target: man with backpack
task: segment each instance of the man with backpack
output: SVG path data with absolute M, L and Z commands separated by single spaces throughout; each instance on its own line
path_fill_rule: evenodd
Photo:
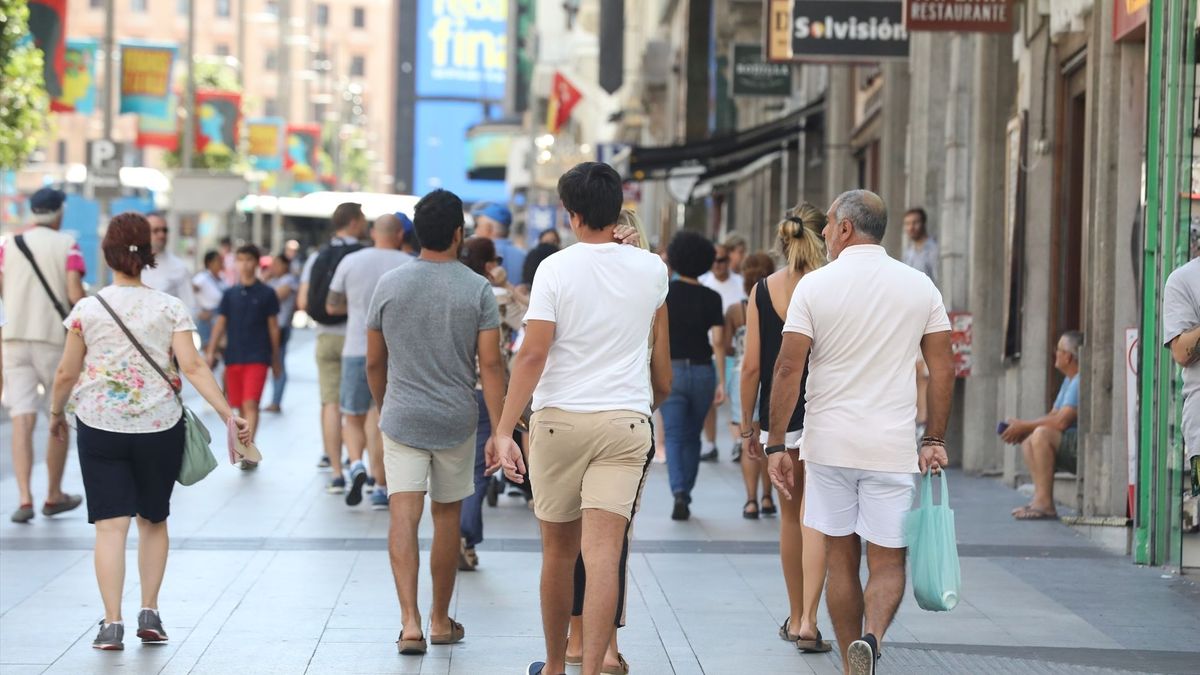
M 329 493 L 340 494 L 345 491 L 345 480 L 341 473 L 341 457 L 342 439 L 339 400 L 343 351 L 346 334 L 346 315 L 332 316 L 325 310 L 332 280 L 338 265 L 345 256 L 365 247 L 359 240 L 365 237 L 369 225 L 359 203 L 341 203 L 335 210 L 332 217 L 335 233 L 329 244 L 308 259 L 302 272 L 300 287 L 297 296 L 297 307 L 307 313 L 316 323 L 317 339 L 315 353 L 317 365 L 321 407 L 321 425 L 325 453 L 318 466 L 322 468 L 332 467 L 335 475 L 328 488 Z

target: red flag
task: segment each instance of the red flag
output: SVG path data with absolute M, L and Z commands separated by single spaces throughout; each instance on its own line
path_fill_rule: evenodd
M 561 73 L 556 72 L 553 79 L 553 85 L 548 108 L 548 126 L 551 133 L 557 133 L 566 123 L 570 118 L 571 113 L 576 105 L 580 102 L 582 95 Z

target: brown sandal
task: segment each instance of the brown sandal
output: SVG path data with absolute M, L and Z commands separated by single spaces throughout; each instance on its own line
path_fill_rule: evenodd
M 430 641 L 432 645 L 446 645 L 458 643 L 464 639 L 465 635 L 465 631 L 464 626 L 451 618 L 451 624 L 452 628 L 451 633 L 439 635 L 430 635 Z
M 616 667 L 604 667 L 601 671 L 601 675 L 628 675 L 630 671 L 629 665 L 621 653 L 618 652 L 618 659 L 619 665 Z
M 831 651 L 832 647 L 830 643 L 823 640 L 820 630 L 817 628 L 815 638 L 810 640 L 809 639 L 799 638 L 795 641 L 797 649 L 803 653 L 825 653 Z
M 1013 514 L 1014 519 L 1021 521 L 1046 520 L 1058 520 L 1059 517 L 1056 511 L 1045 511 L 1031 507 L 1026 507 Z
M 410 639 L 404 639 L 402 633 L 396 642 L 399 654 L 404 655 L 424 655 L 427 651 L 427 643 L 424 636 L 416 640 Z

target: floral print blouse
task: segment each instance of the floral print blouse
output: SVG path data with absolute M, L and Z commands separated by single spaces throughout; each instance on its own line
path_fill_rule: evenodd
M 83 338 L 86 348 L 83 370 L 67 406 L 67 412 L 91 428 L 120 433 L 151 433 L 172 428 L 181 419 L 181 407 L 167 383 L 143 357 L 97 299 L 89 297 L 79 302 L 63 322 L 67 329 Z M 99 292 L 178 388 L 182 384 L 172 358 L 171 343 L 174 333 L 196 330 L 189 312 L 179 299 L 147 287 L 109 286 Z

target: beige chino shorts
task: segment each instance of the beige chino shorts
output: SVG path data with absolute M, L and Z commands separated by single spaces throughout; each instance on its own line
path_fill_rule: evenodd
M 389 495 L 402 492 L 427 492 L 434 503 L 451 503 L 463 500 L 474 493 L 474 471 L 476 460 L 476 433 L 472 434 L 456 447 L 433 450 L 420 449 L 400 443 L 384 434 L 384 463 L 386 482 Z
M 573 413 L 553 408 L 546 408 L 533 413 L 530 427 L 529 474 L 533 492 L 534 511 L 538 518 L 550 522 L 570 522 L 580 518 L 584 509 L 601 509 L 627 518 L 631 516 L 645 469 L 647 453 L 652 441 L 651 426 L 646 415 L 630 411 L 613 411 L 593 413 Z
M 48 412 L 50 395 L 58 366 L 64 350 L 64 345 L 44 342 L 17 340 L 8 340 L 3 343 L 4 403 L 11 416 Z
M 326 333 L 317 335 L 316 341 L 315 356 L 318 372 L 318 378 L 320 401 L 322 405 L 338 405 L 340 401 L 340 393 L 342 370 L 342 353 L 345 341 L 345 335 Z

